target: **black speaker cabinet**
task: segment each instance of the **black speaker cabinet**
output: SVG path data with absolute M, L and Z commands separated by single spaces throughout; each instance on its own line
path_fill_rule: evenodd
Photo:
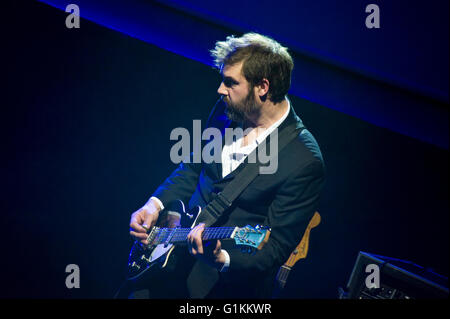
M 440 275 L 430 270 L 408 261 L 372 254 L 360 251 L 348 282 L 346 289 L 339 288 L 339 298 L 344 299 L 435 299 L 448 298 L 449 294 L 448 285 L 448 278 Z

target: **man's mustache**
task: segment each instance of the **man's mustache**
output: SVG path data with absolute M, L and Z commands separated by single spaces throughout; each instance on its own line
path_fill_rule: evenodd
M 221 100 L 227 104 L 229 104 L 229 100 L 227 96 L 223 96 L 222 95 Z

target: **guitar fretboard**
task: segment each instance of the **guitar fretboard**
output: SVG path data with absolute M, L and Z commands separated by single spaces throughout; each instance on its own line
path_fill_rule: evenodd
M 155 244 L 167 243 L 169 244 L 185 242 L 189 233 L 193 229 L 189 228 L 160 228 L 157 232 L 155 236 Z M 237 227 L 209 227 L 204 229 L 202 236 L 202 240 L 223 239 L 227 239 L 231 237 L 236 228 Z

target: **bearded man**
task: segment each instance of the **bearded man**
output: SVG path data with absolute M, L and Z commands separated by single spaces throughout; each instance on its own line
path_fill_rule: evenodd
M 162 209 L 172 201 L 179 199 L 193 207 L 197 205 L 204 207 L 212 200 L 248 165 L 248 156 L 264 143 L 271 133 L 278 130 L 278 136 L 290 127 L 302 128 L 277 154 L 278 165 L 275 173 L 258 175 L 212 226 L 217 227 L 255 225 L 259 224 L 271 227 L 271 234 L 266 244 L 254 254 L 248 254 L 236 248 L 233 242 L 216 240 L 211 243 L 201 239 L 204 227 L 201 213 L 187 238 L 187 247 L 177 247 L 174 255 L 175 261 L 174 271 L 163 272 L 155 278 L 135 283 L 132 296 L 136 298 L 144 297 L 157 298 L 266 298 L 271 296 L 272 285 L 278 269 L 287 259 L 302 237 L 309 222 L 318 207 L 320 194 L 324 184 L 325 169 L 323 159 L 317 142 L 295 113 L 287 94 L 290 87 L 293 61 L 287 49 L 271 38 L 255 33 L 247 33 L 240 37 L 229 36 L 225 41 L 218 41 L 211 53 L 223 79 L 217 91 L 221 97 L 210 116 L 209 125 L 220 129 L 229 128 L 241 128 L 246 133 L 237 139 L 226 142 L 221 151 L 220 162 L 202 163 L 183 162 L 156 190 L 145 205 L 131 216 L 130 235 L 147 245 L 147 230 L 157 222 Z

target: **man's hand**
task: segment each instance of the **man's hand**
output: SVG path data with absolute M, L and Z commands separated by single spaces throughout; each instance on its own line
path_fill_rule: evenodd
M 188 235 L 187 239 L 188 249 L 189 253 L 195 256 L 204 262 L 220 270 L 225 263 L 225 256 L 221 250 L 221 242 L 218 240 L 207 242 L 204 245 L 201 237 L 205 227 L 203 222 L 192 229 Z
M 140 240 L 142 244 L 146 245 L 150 244 L 146 241 L 147 235 L 147 231 L 153 226 L 154 226 L 158 218 L 161 209 L 157 203 L 150 199 L 143 207 L 135 212 L 131 215 L 130 226 L 130 235 L 136 239 L 136 240 Z

